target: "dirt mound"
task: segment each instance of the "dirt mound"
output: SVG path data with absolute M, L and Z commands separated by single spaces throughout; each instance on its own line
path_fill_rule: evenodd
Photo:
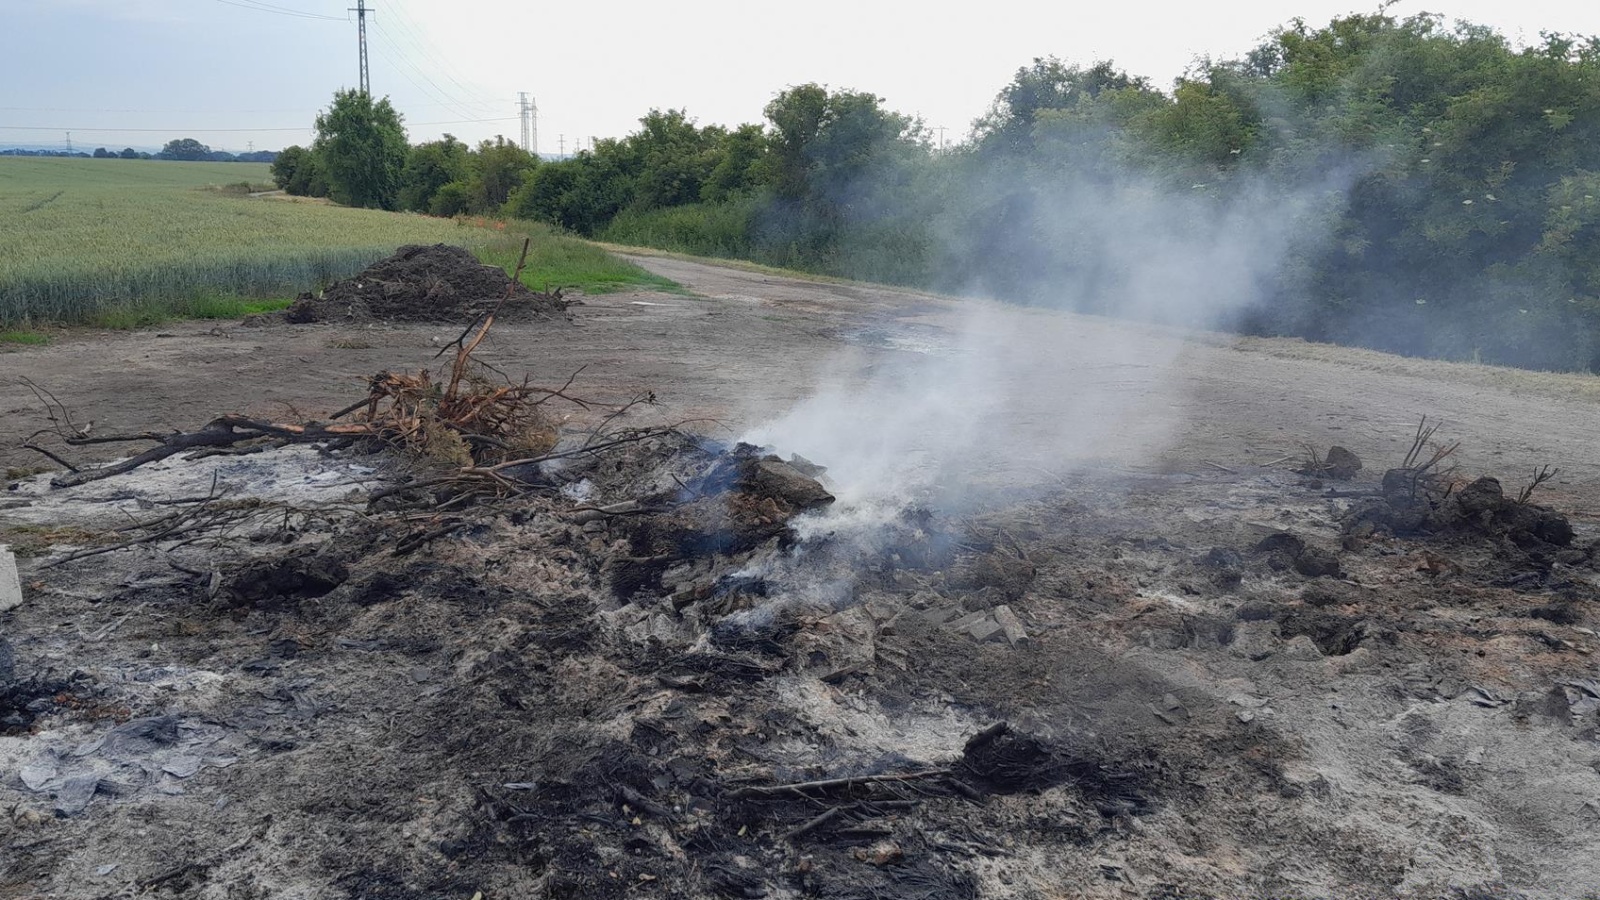
M 1345 533 L 1364 536 L 1380 530 L 1399 535 L 1432 534 L 1473 534 L 1506 539 L 1523 547 L 1570 546 L 1575 534 L 1567 517 L 1547 506 L 1505 496 L 1499 480 L 1484 476 L 1457 490 L 1454 484 L 1438 479 L 1419 478 L 1412 469 L 1391 469 L 1384 475 L 1381 498 L 1351 510 L 1344 519 Z
M 563 316 L 567 307 L 559 289 L 551 294 L 535 292 L 513 282 L 500 267 L 485 265 L 464 248 L 444 244 L 406 246 L 353 277 L 331 285 L 319 296 L 303 293 L 285 313 L 286 321 L 297 324 L 313 323 L 383 321 L 465 323 L 494 308 L 512 292 L 498 315 L 502 318 L 545 318 Z

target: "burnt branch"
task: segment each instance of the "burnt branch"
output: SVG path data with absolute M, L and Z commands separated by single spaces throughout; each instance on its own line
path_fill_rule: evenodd
M 1519 492 L 1516 502 L 1520 504 L 1527 504 L 1530 500 L 1534 491 L 1543 484 L 1553 479 L 1560 472 L 1560 468 L 1553 468 L 1547 465 L 1543 465 L 1532 474 L 1531 481 Z

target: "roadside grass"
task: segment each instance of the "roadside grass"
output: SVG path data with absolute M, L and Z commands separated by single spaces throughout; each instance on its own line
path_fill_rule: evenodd
M 9 330 L 0 330 L 0 344 L 11 345 L 45 345 L 50 343 L 52 339 L 50 335 L 44 332 L 30 329 L 13 329 Z
M 702 203 L 656 209 L 645 212 L 625 210 L 614 217 L 598 236 L 603 240 L 620 244 L 641 245 L 714 258 L 751 259 L 761 255 L 750 239 L 759 212 L 760 201 L 751 198 L 721 203 Z
M 547 292 L 559 287 L 577 289 L 587 294 L 600 294 L 636 288 L 651 289 L 671 293 L 687 293 L 683 288 L 670 280 L 650 273 L 635 264 L 614 256 L 600 245 L 568 237 L 543 224 L 517 220 L 506 224 L 506 229 L 495 238 L 474 251 L 486 263 L 502 267 L 509 273 L 515 270 L 524 235 L 533 239 L 522 281 L 529 289 Z
M 350 276 L 405 244 L 448 243 L 466 247 L 490 263 L 512 268 L 524 234 L 534 239 L 524 282 L 533 288 L 562 285 L 595 294 L 634 286 L 667 291 L 682 289 L 594 246 L 534 223 L 453 219 L 248 197 L 246 189 L 263 185 L 269 167 L 255 164 L 0 157 L 0 329 L 34 331 L 39 325 L 84 323 L 104 328 L 139 328 L 176 318 L 226 318 L 277 308 L 290 296 Z
M 82 324 L 104 330 L 135 330 L 184 319 L 217 320 L 241 319 L 246 316 L 280 310 L 289 306 L 294 301 L 286 298 L 266 299 L 202 294 L 186 299 L 164 299 L 133 306 L 108 307 L 88 317 Z

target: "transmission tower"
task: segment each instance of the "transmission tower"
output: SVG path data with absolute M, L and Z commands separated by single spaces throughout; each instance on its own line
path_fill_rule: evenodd
M 66 152 L 70 155 L 73 151 L 73 146 L 70 130 L 66 134 Z
M 537 120 L 537 101 L 525 92 L 519 92 L 519 113 L 521 121 L 521 145 L 525 152 L 536 155 L 538 151 Z
M 362 94 L 370 96 L 370 83 L 367 40 L 366 35 L 366 16 L 368 9 L 364 0 L 357 0 L 358 6 L 349 10 L 357 13 L 358 25 L 359 60 L 359 70 L 360 90 Z

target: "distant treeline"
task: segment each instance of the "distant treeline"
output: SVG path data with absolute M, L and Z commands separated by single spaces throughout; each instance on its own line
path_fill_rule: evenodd
M 271 163 L 278 157 L 278 151 L 254 151 L 237 154 L 225 151 L 216 151 L 192 138 L 169 141 L 161 151 L 154 154 L 129 147 L 116 151 L 103 147 L 97 148 L 91 152 L 58 150 L 15 148 L 0 150 L 0 156 L 50 157 L 110 159 L 116 158 L 127 159 Z
M 801 84 L 775 96 L 761 125 L 701 127 L 679 110 L 649 112 L 637 132 L 559 162 L 541 162 L 504 141 L 469 148 L 450 137 L 392 155 L 392 180 L 358 198 L 328 174 L 340 165 L 328 144 L 286 150 L 274 167 L 279 183 L 293 192 L 332 194 L 336 200 L 436 214 L 491 213 L 550 222 L 586 236 L 1068 308 L 1350 343 L 1413 354 L 1555 369 L 1600 368 L 1600 42 L 1548 34 L 1536 46 L 1516 47 L 1491 29 L 1425 15 L 1402 18 L 1376 14 L 1342 17 L 1319 29 L 1295 20 L 1240 59 L 1202 61 L 1167 92 L 1104 61 L 1084 68 L 1046 57 L 1019 70 L 965 143 L 941 151 L 915 119 L 886 109 L 873 94 Z

